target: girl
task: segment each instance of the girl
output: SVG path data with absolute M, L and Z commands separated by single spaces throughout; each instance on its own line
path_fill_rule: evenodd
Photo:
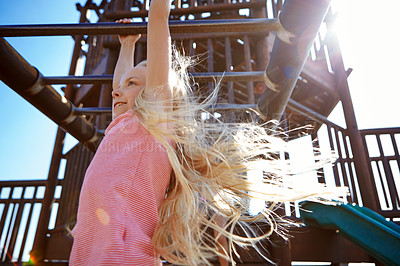
M 145 127 L 142 120 L 133 109 L 138 97 L 158 103 L 151 111 L 159 113 L 168 113 L 171 109 L 172 88 L 169 83 L 171 64 L 171 53 L 168 20 L 170 5 L 169 0 L 153 0 L 149 11 L 148 36 L 148 52 L 147 61 L 133 67 L 134 44 L 140 36 L 120 36 L 121 49 L 113 80 L 112 104 L 113 120 L 106 130 L 104 138 L 87 170 L 81 192 L 76 226 L 71 233 L 75 240 L 70 257 L 70 265 L 160 265 L 161 261 L 155 251 L 152 239 L 158 219 L 158 210 L 165 195 L 171 174 L 171 167 L 166 150 L 161 143 L 155 139 Z M 167 130 L 167 123 L 155 123 L 159 130 Z M 172 147 L 173 143 L 166 139 L 167 143 Z
M 70 259 L 70 265 L 161 265 L 160 256 L 172 263 L 187 265 L 210 264 L 209 259 L 216 255 L 232 261 L 233 244 L 244 246 L 253 244 L 281 228 L 282 220 L 272 213 L 277 202 L 298 200 L 313 197 L 331 193 L 323 188 L 303 191 L 282 184 L 284 163 L 275 159 L 285 144 L 282 140 L 269 136 L 263 127 L 253 124 L 225 124 L 216 120 L 212 123 L 198 119 L 205 107 L 216 101 L 216 91 L 202 103 L 197 103 L 191 92 L 189 79 L 186 70 L 191 61 L 171 50 L 168 22 L 171 0 L 151 0 L 148 20 L 147 47 L 147 60 L 133 67 L 134 42 L 141 36 L 120 36 L 121 48 L 113 79 L 113 120 L 106 130 L 104 138 L 87 170 L 80 198 L 77 223 L 72 232 L 74 243 Z M 249 200 L 252 196 L 268 201 L 265 209 L 256 216 L 248 216 Z M 253 169 L 263 170 L 264 180 L 256 184 L 246 178 L 246 173 Z M 268 224 L 268 231 L 260 234 L 251 230 L 248 224 L 257 221 Z M 247 237 L 235 235 L 233 230 L 237 224 L 244 229 Z

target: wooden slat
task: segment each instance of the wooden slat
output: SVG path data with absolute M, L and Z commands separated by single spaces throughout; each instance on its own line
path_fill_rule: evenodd
M 250 42 L 248 37 L 246 34 L 243 39 L 244 43 L 244 52 L 245 70 L 248 71 L 252 71 L 251 60 Z M 254 89 L 253 82 L 249 81 L 247 83 L 247 87 L 248 103 L 250 104 L 254 104 L 255 102 L 254 93 Z

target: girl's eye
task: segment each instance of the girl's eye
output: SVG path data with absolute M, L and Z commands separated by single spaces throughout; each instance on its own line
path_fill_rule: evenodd
M 128 84 L 128 86 L 136 85 L 136 82 L 132 81 L 129 81 Z

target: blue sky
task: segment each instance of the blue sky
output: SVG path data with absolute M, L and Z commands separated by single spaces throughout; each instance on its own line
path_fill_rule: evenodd
M 0 81 L 0 122 L 2 130 L 0 134 L 0 180 L 19 179 L 46 179 L 57 127 L 54 123 L 3 83 Z M 18 38 L 6 38 L 9 43 L 31 64 L 37 68 L 45 75 L 67 75 L 72 54 L 73 40 L 69 35 L 60 37 L 40 37 Z M 75 0 L 62 1 L 46 0 L 24 0 L 20 1 L 2 0 L 0 4 L 0 24 L 35 24 L 58 23 L 76 23 L 79 19 L 79 13 L 76 9 Z M 60 92 L 60 86 L 54 87 Z M 83 0 L 78 2 L 84 3 Z
M 349 78 L 349 82 L 358 121 L 360 128 L 391 127 L 400 127 L 398 100 L 400 92 L 399 82 L 395 80 L 399 71 L 400 54 L 398 47 L 398 41 L 393 34 L 397 31 L 400 24 L 397 12 L 400 8 L 399 1 L 391 0 L 379 2 L 368 0 L 333 0 L 338 12 L 337 30 L 342 44 L 343 55 L 346 66 L 355 69 Z M 0 81 L 0 122 L 1 126 L 0 137 L 0 180 L 21 179 L 46 179 L 56 132 L 56 125 Z M 79 2 L 84 4 L 85 0 L 34 0 L 0 0 L 0 25 L 16 24 L 76 23 L 79 18 L 79 13 L 74 4 Z M 69 35 L 60 37 L 41 37 L 7 38 L 11 45 L 31 64 L 37 68 L 46 76 L 67 75 L 72 54 L 73 40 Z M 340 115 L 332 119 L 341 123 Z M 67 149 L 72 143 L 69 137 Z M 383 7 L 390 7 L 385 9 L 378 9 Z M 54 86 L 57 90 L 61 87 Z

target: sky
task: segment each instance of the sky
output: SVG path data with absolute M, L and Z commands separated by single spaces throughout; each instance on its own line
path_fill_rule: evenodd
M 333 8 L 337 12 L 336 27 L 341 46 L 345 67 L 354 69 L 348 80 L 358 123 L 360 129 L 388 127 L 400 127 L 399 110 L 399 104 L 400 86 L 398 81 L 400 56 L 399 39 L 396 35 L 400 21 L 400 17 L 397 12 L 400 8 L 400 1 L 396 0 L 375 1 L 371 0 L 332 0 Z M 0 180 L 46 179 L 54 143 L 57 126 L 49 119 L 37 110 L 4 84 L 0 81 Z M 80 13 L 76 10 L 75 3 L 79 2 L 83 4 L 86 0 L 65 0 L 61 1 L 47 0 L 0 0 L 0 25 L 29 24 L 78 23 Z M 56 37 L 14 37 L 6 39 L 27 61 L 38 69 L 45 76 L 67 76 L 72 55 L 73 39 L 69 36 Z M 333 121 L 343 126 L 339 107 L 332 116 Z M 75 143 L 72 137 L 67 137 L 65 152 Z M 61 86 L 54 86 L 59 92 Z

